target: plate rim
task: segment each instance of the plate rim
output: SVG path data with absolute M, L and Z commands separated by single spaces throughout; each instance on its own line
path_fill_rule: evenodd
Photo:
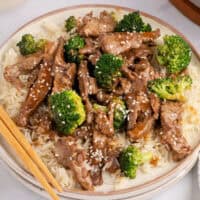
M 76 189 L 66 189 L 62 194 L 61 192 L 61 196 L 66 193 L 70 193 L 82 195 L 93 196 L 95 195 L 102 196 L 120 195 L 140 190 L 152 186 L 157 182 L 164 180 L 168 177 L 171 176 L 177 172 L 181 166 L 182 166 L 193 157 L 196 159 L 198 154 L 197 154 L 200 149 L 200 143 L 195 146 L 190 155 L 189 155 L 177 165 L 167 172 L 165 174 L 161 175 L 154 179 L 138 185 L 123 189 L 120 189 L 115 191 L 101 192 L 87 191 L 83 191 Z M 0 44 L 0 49 L 1 51 L 6 44 L 6 43 L 20 31 L 24 28 L 49 16 L 64 12 L 70 10 L 85 8 L 91 8 L 89 9 L 96 8 L 112 8 L 117 10 L 121 10 L 130 11 L 128 12 L 139 10 L 137 9 L 111 4 L 82 4 L 80 5 L 76 5 L 68 6 L 57 9 L 47 12 L 32 19 L 27 22 L 18 28 L 11 34 L 10 34 L 4 42 Z M 174 27 L 163 20 L 157 17 L 142 11 L 140 11 L 141 14 L 146 17 L 151 19 L 164 26 L 168 29 L 181 36 L 190 46 L 193 52 L 196 56 L 200 63 L 200 54 L 194 46 L 190 41 L 190 40 Z M 32 184 L 40 188 L 42 188 L 41 186 L 33 182 L 35 178 L 33 176 Z M 25 175 L 22 177 L 26 179 Z M 25 170 L 24 171 L 27 173 Z

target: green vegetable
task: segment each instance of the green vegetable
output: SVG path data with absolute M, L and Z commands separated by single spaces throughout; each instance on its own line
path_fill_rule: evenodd
M 125 123 L 125 121 L 127 114 L 126 106 L 124 101 L 119 98 L 115 98 L 113 101 L 117 104 L 116 105 L 114 112 L 114 126 L 115 130 L 119 130 L 123 128 Z
M 94 103 L 93 106 L 94 110 L 97 110 L 95 111 L 100 110 L 104 112 L 108 112 L 108 110 L 106 106 L 100 105 L 96 103 Z
M 49 101 L 50 106 L 53 118 L 56 125 L 57 130 L 64 134 L 72 134 L 78 126 L 79 126 L 85 121 L 86 115 L 80 96 L 74 91 L 72 90 L 67 90 L 60 93 L 56 93 L 50 96 Z
M 84 38 L 80 37 L 82 36 L 77 35 L 75 36 L 74 36 L 68 40 L 68 41 L 64 46 L 65 53 L 64 53 L 66 61 L 69 62 L 73 62 L 79 64 L 82 59 L 83 59 L 83 55 L 80 55 L 79 53 L 79 49 L 83 48 L 85 46 L 85 42 Z
M 135 147 L 131 145 L 122 151 L 119 157 L 119 159 L 120 167 L 125 176 L 130 178 L 133 179 L 136 177 L 136 174 L 138 167 L 146 162 L 147 162 L 152 158 L 152 154 L 151 152 L 143 153 L 136 147 Z
M 47 41 L 44 39 L 39 39 L 36 43 L 36 49 L 38 50 L 42 50 L 44 47 Z
M 124 15 L 123 19 L 119 21 L 117 25 L 116 26 L 115 31 L 118 32 L 148 32 L 152 31 L 150 24 L 145 24 L 142 19 L 140 15 L 139 11 L 135 12 L 133 12 L 126 15 Z
M 157 49 L 157 53 L 156 57 L 159 63 L 160 64 L 166 66 L 168 72 L 171 73 L 178 73 L 184 69 L 188 66 L 191 60 L 191 49 L 190 47 L 180 36 L 176 35 L 167 35 L 163 37 L 164 43 L 164 44 L 158 46 Z
M 77 23 L 76 18 L 74 16 L 70 16 L 65 22 L 65 27 L 67 32 L 69 32 L 74 28 L 76 27 Z
M 17 44 L 18 48 L 19 46 L 20 52 L 23 55 L 27 55 L 32 54 L 40 50 L 43 50 L 45 46 L 46 42 L 46 41 L 47 40 L 41 39 L 37 41 L 35 41 L 34 37 L 30 34 L 26 34 L 22 36 L 21 41 L 20 40 Z
M 121 74 L 120 69 L 123 63 L 123 60 L 119 57 L 115 56 L 111 54 L 103 54 L 97 62 L 95 67 L 94 74 L 99 85 L 100 86 L 105 89 L 111 89 L 113 84 L 113 82 L 117 77 L 121 76 Z
M 149 82 L 148 87 L 150 91 L 155 93 L 162 99 L 174 100 L 178 100 L 182 101 L 185 99 L 184 96 L 184 92 L 185 90 L 190 88 L 192 84 L 192 80 L 190 76 L 186 75 L 182 76 L 179 76 L 175 78 L 161 78 L 153 80 Z

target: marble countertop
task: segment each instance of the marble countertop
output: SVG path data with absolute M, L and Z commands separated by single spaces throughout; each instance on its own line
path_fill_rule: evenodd
M 103 3 L 103 1 L 93 0 L 61 0 L 57 1 L 53 0 L 44 0 L 40 1 L 28 0 L 22 0 L 23 2 L 19 5 L 12 8 L 8 10 L 2 10 L 0 5 L 0 22 L 1 26 L 0 37 L 0 43 L 7 39 L 9 35 L 22 25 L 28 21 L 40 15 L 52 10 L 72 5 L 99 3 Z M 200 27 L 196 25 L 189 20 L 185 17 L 170 4 L 169 1 L 165 0 L 160 1 L 156 0 L 122 0 L 107 0 L 105 4 L 114 4 L 128 7 L 138 9 L 156 16 L 164 20 L 175 27 L 181 32 L 185 34 L 188 39 L 190 40 L 200 53 Z M 183 179 L 171 187 L 152 198 L 152 200 L 166 200 L 170 199 L 191 200 L 199 200 L 200 192 L 198 188 L 197 179 L 197 166 L 195 166 Z M 11 200 L 15 199 L 26 200 L 43 200 L 43 198 L 29 190 L 16 180 L 6 169 L 0 160 L 0 199 L 5 200 Z

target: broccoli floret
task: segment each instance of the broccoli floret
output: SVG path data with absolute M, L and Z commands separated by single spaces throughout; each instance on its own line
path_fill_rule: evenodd
M 42 39 L 41 39 L 37 41 L 35 41 L 34 37 L 30 34 L 25 34 L 24 36 L 23 34 L 21 41 L 17 43 L 18 48 L 19 46 L 20 52 L 23 55 L 28 55 L 36 52 L 40 50 L 44 50 L 43 49 L 46 43 L 46 40 Z
M 73 62 L 79 64 L 82 59 L 83 59 L 83 55 L 80 55 L 79 53 L 79 49 L 83 48 L 85 46 L 85 42 L 84 38 L 80 37 L 82 36 L 77 35 L 75 36 L 74 36 L 68 40 L 68 41 L 64 46 L 65 53 L 64 53 L 66 61 L 67 62 Z
M 52 114 L 57 130 L 64 134 L 72 134 L 76 128 L 82 124 L 85 120 L 86 116 L 85 110 L 80 97 L 75 91 L 71 90 L 67 90 L 60 93 L 56 93 L 50 96 L 49 101 L 50 107 Z
M 39 39 L 36 43 L 36 47 L 37 51 L 40 50 L 42 50 L 44 47 L 47 41 L 44 39 Z
M 148 83 L 148 87 L 150 91 L 156 93 L 161 99 L 176 100 L 182 101 L 185 99 L 184 96 L 184 92 L 185 90 L 190 88 L 192 84 L 192 80 L 190 76 L 186 75 L 182 76 L 179 76 L 175 78 L 168 78 L 170 77 L 165 78 L 161 78 L 153 80 Z
M 65 22 L 65 27 L 67 32 L 69 32 L 74 28 L 76 27 L 77 23 L 76 18 L 74 16 L 70 16 Z
M 113 101 L 117 104 L 116 105 L 114 112 L 114 126 L 115 130 L 119 130 L 123 128 L 124 126 L 127 114 L 126 106 L 124 101 L 119 98 L 115 98 Z
M 121 74 L 120 69 L 123 63 L 123 60 L 119 57 L 115 56 L 112 54 L 103 54 L 97 62 L 95 67 L 94 74 L 99 85 L 100 86 L 105 89 L 111 89 L 113 84 L 113 82 L 117 77 L 121 76 Z
M 130 178 L 133 179 L 136 177 L 136 173 L 139 166 L 146 162 L 147 162 L 152 158 L 152 154 L 151 152 L 143 153 L 136 147 L 135 147 L 131 145 L 129 146 L 120 153 L 119 159 L 120 167 L 125 176 Z
M 116 26 L 115 31 L 118 32 L 148 32 L 152 31 L 150 24 L 145 24 L 142 19 L 140 15 L 139 11 L 135 11 L 137 12 L 133 12 L 126 15 L 124 15 L 123 19 L 119 21 L 117 25 Z
M 158 46 L 157 48 L 157 52 L 156 57 L 159 64 L 166 66 L 168 72 L 171 73 L 178 73 L 184 69 L 188 66 L 191 60 L 191 49 L 190 47 L 184 39 L 177 35 L 167 35 L 163 37 L 164 43 L 164 44 Z

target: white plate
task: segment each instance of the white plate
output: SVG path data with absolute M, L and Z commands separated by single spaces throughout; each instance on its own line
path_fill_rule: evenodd
M 96 199 L 94 200 L 124 199 L 131 198 L 138 199 L 147 198 L 144 196 L 149 196 L 158 191 L 166 187 L 171 183 L 176 181 L 183 177 L 190 169 L 197 158 L 197 154 L 200 149 L 199 141 L 197 140 L 194 148 L 192 153 L 187 158 L 180 162 L 174 167 L 168 171 L 157 174 L 154 179 L 146 182 L 137 186 L 121 190 L 111 192 L 103 193 L 97 192 L 79 191 L 69 190 L 58 195 L 64 199 Z M 92 10 L 97 13 L 103 10 L 116 11 L 122 14 L 132 11 L 132 9 L 115 6 L 101 5 L 83 5 L 81 6 L 77 6 L 65 8 L 48 13 L 33 20 L 27 24 L 22 27 L 9 38 L 0 49 L 0 58 L 11 47 L 19 40 L 22 34 L 30 32 L 34 34 L 40 33 L 41 29 L 41 24 L 44 24 L 46 21 L 59 22 L 65 19 L 71 15 L 82 16 Z M 15 155 L 8 145 L 6 144 L 2 138 L 0 138 L 0 143 L 2 146 L 0 149 L 0 155 L 2 158 L 10 168 L 12 170 L 18 175 L 19 179 L 22 179 L 25 184 L 31 189 L 40 193 L 46 195 L 36 180 L 24 169 Z M 152 28 L 160 28 L 162 35 L 167 34 L 177 34 L 181 35 L 179 32 L 161 20 L 157 18 L 144 13 L 143 12 L 144 19 L 154 27 Z M 192 61 L 190 62 L 197 63 L 200 67 L 200 61 L 199 56 L 195 50 L 191 45 L 193 52 Z M 182 35 L 186 40 L 186 38 Z

